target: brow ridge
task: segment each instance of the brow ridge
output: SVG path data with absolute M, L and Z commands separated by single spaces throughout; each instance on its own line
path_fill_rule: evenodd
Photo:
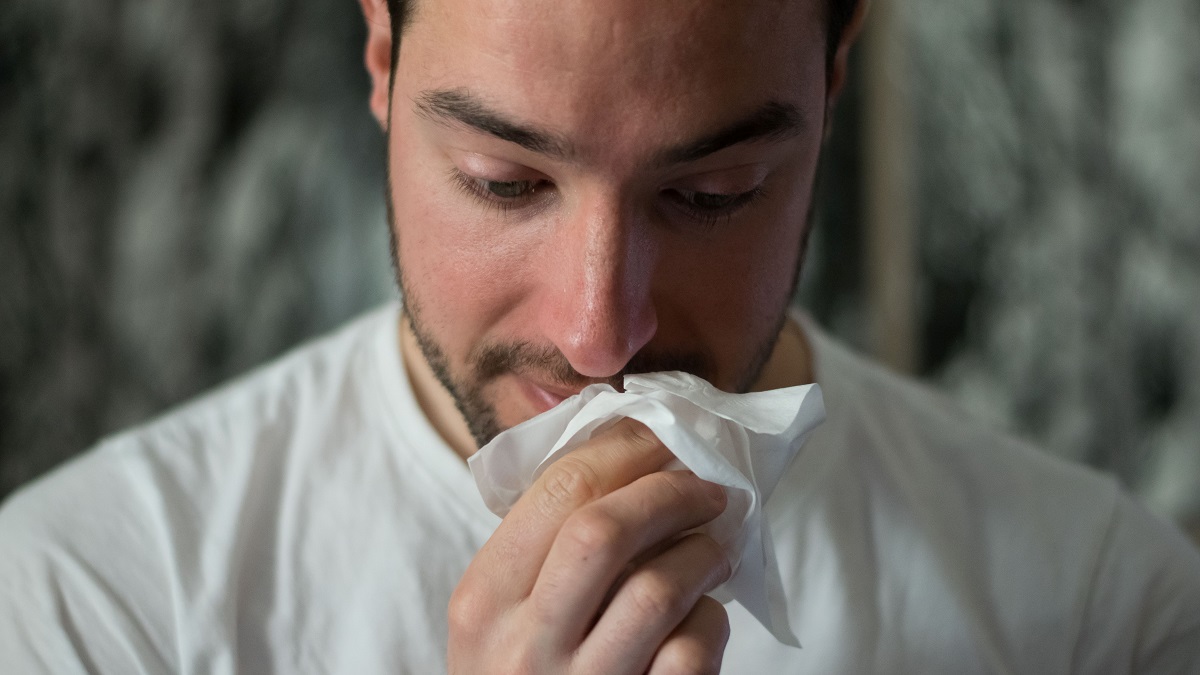
M 416 110 L 421 116 L 439 123 L 460 124 L 519 146 L 536 153 L 563 159 L 571 157 L 573 152 L 569 143 L 553 134 L 526 126 L 511 120 L 488 106 L 464 88 L 454 89 L 431 90 L 422 93 L 414 102 Z
M 420 116 L 442 124 L 458 124 L 514 144 L 536 153 L 564 160 L 570 159 L 576 154 L 570 142 L 556 134 L 519 123 L 492 109 L 465 88 L 429 90 L 419 95 L 414 102 L 415 110 Z M 744 143 L 785 140 L 799 134 L 806 126 L 805 117 L 793 104 L 770 100 L 746 116 L 714 132 L 658 153 L 654 163 L 660 167 L 692 162 L 732 146 Z
M 745 143 L 786 140 L 800 134 L 806 126 L 804 115 L 792 104 L 779 101 L 769 101 L 745 117 L 701 138 L 665 150 L 659 154 L 656 163 L 661 166 L 681 164 L 692 162 L 732 146 Z

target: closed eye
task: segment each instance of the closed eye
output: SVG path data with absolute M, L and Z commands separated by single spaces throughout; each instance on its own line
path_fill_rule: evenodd
M 730 218 L 737 212 L 763 195 L 765 190 L 759 186 L 751 190 L 738 193 L 710 193 L 678 189 L 667 190 L 663 193 L 686 215 L 706 226 L 712 226 L 721 220 Z
M 474 177 L 454 168 L 451 172 L 451 178 L 456 187 L 471 197 L 490 205 L 499 207 L 503 210 L 519 207 L 531 202 L 553 185 L 547 180 L 531 180 L 497 181 Z
M 741 193 L 723 194 L 680 190 L 676 190 L 678 197 L 689 205 L 697 208 L 709 210 L 718 210 L 730 208 L 742 201 L 752 198 L 755 194 L 756 190 Z

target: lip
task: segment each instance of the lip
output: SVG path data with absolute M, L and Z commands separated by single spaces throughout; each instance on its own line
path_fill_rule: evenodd
M 550 410 L 567 398 L 578 393 L 578 390 L 540 383 L 519 375 L 518 380 L 523 395 L 533 404 L 537 414 Z

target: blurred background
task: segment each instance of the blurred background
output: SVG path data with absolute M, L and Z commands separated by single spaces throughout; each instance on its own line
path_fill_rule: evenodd
M 825 157 L 816 234 L 797 299 L 836 334 L 896 369 L 922 377 L 979 416 L 1061 456 L 1113 473 L 1152 508 L 1200 538 L 1200 49 L 1200 4 L 1192 0 L 876 0 Z M 141 421 L 393 296 L 383 205 L 382 138 L 366 110 L 367 79 L 361 65 L 363 23 L 353 0 L 8 0 L 0 5 L 0 498 L 116 430 Z

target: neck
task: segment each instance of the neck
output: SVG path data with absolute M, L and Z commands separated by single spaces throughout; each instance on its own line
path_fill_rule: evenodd
M 810 346 L 808 340 L 801 327 L 789 315 L 785 320 L 773 350 L 754 385 L 750 391 L 765 391 L 812 383 L 815 379 Z
M 407 317 L 402 316 L 399 327 L 400 347 L 404 365 L 416 399 L 423 413 L 441 437 L 464 461 L 477 451 L 476 443 L 468 428 L 451 395 L 436 377 L 420 349 Z

